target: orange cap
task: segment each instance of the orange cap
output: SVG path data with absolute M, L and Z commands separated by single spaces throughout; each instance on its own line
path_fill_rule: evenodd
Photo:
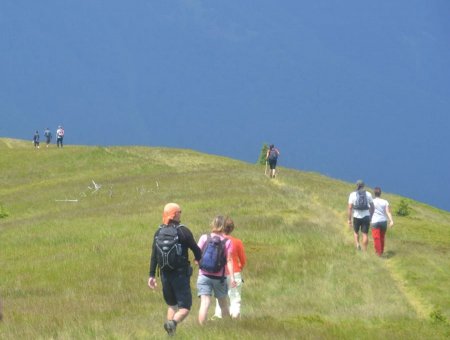
M 163 222 L 164 224 L 168 224 L 170 220 L 174 218 L 177 212 L 181 211 L 181 209 L 179 205 L 175 203 L 169 203 L 165 205 L 163 213 Z

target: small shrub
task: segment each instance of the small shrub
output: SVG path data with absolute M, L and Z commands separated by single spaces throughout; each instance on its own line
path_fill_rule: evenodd
M 8 216 L 9 214 L 3 206 L 3 205 L 0 204 L 0 218 L 4 218 Z
M 430 313 L 430 317 L 432 321 L 436 323 L 441 322 L 446 322 L 446 318 L 445 317 L 442 313 L 441 310 L 437 309 L 439 310 L 434 310 Z
M 404 199 L 403 198 L 400 202 L 400 204 L 397 210 L 396 209 L 396 214 L 399 216 L 408 216 L 410 213 L 410 208 L 408 202 Z
M 260 155 L 258 159 L 257 164 L 264 165 L 265 165 L 266 161 L 266 157 L 267 151 L 269 148 L 269 146 L 265 143 L 264 143 L 261 150 Z

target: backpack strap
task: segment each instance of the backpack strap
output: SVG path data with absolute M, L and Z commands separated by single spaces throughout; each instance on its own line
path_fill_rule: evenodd
M 204 251 L 209 241 L 210 241 L 211 237 L 210 233 L 209 233 L 207 234 L 206 235 L 207 239 L 206 240 L 202 247 L 202 251 Z
M 185 235 L 182 228 L 181 227 L 187 228 L 186 227 L 186 226 L 182 224 L 180 224 L 176 226 L 177 232 L 181 233 L 183 236 L 183 240 L 185 240 Z
M 155 241 L 157 237 L 158 237 L 161 230 L 163 228 L 167 225 L 164 224 L 163 224 L 159 225 L 159 226 L 155 234 Z

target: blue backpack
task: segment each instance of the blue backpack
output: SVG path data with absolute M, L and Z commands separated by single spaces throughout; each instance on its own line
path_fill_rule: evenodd
M 275 149 L 275 148 L 269 151 L 268 161 L 269 160 L 274 161 L 272 160 L 277 160 L 278 156 L 278 154 Z
M 211 237 L 209 233 L 203 249 L 202 257 L 199 264 L 199 268 L 205 271 L 212 273 L 218 272 L 222 270 L 222 277 L 224 277 L 226 260 L 225 244 L 229 240 L 225 239 L 221 240 L 220 237 L 216 236 Z

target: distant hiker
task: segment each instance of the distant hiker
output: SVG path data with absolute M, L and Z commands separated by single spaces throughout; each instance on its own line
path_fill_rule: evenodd
M 275 178 L 276 174 L 276 170 L 277 160 L 280 153 L 278 149 L 277 149 L 272 143 L 267 151 L 266 157 L 266 161 L 269 163 L 270 169 L 270 178 Z
M 364 189 L 364 183 L 361 179 L 356 182 L 357 190 L 349 194 L 347 213 L 348 211 L 348 219 L 349 227 L 353 226 L 355 243 L 358 250 L 361 250 L 361 246 L 359 242 L 359 232 L 361 229 L 362 235 L 362 247 L 365 252 L 367 250 L 368 240 L 368 234 L 371 218 L 374 211 L 374 203 L 371 194 Z
M 226 218 L 224 227 L 224 231 L 225 237 L 231 240 L 232 244 L 232 255 L 234 272 L 234 276 L 236 283 L 236 287 L 231 287 L 230 277 L 227 276 L 228 291 L 228 295 L 230 302 L 230 314 L 233 319 L 240 317 L 241 301 L 241 292 L 242 288 L 243 280 L 241 273 L 246 264 L 246 256 L 244 247 L 242 242 L 240 239 L 230 236 L 235 227 L 233 220 L 230 218 Z M 221 309 L 216 298 L 216 304 L 215 313 L 213 318 L 221 318 L 222 316 Z
M 36 130 L 34 135 L 33 138 L 34 147 L 36 148 L 40 148 L 40 136 L 38 130 Z
M 46 139 L 46 145 L 47 149 L 50 143 L 51 143 L 52 135 L 51 130 L 50 132 L 49 128 L 46 128 L 44 132 L 44 135 Z
M 389 219 L 389 227 L 393 227 L 394 224 L 390 208 L 389 202 L 386 200 L 381 198 L 381 187 L 375 187 L 374 190 L 375 199 L 373 200 L 374 206 L 374 212 L 371 220 L 372 234 L 374 242 L 374 247 L 376 252 L 378 256 L 382 256 L 384 250 L 385 240 L 385 236 L 387 228 L 387 223 Z
M 64 135 L 65 132 L 63 127 L 62 126 L 58 126 L 58 128 L 56 132 L 57 140 L 57 145 L 58 149 L 60 146 L 62 149 L 63 145 L 63 141 Z
M 211 223 L 211 233 L 205 234 L 201 236 L 198 242 L 198 246 L 202 249 L 202 258 L 199 264 L 199 275 L 197 281 L 197 287 L 198 295 L 201 299 L 198 320 L 201 326 L 206 323 L 208 312 L 210 305 L 213 292 L 218 301 L 223 316 L 230 316 L 227 298 L 228 294 L 228 286 L 226 276 L 230 276 L 230 287 L 236 288 L 236 282 L 234 276 L 234 272 L 232 254 L 232 244 L 231 240 L 227 239 L 224 234 L 225 217 L 221 216 L 216 216 Z
M 164 300 L 168 306 L 167 319 L 164 324 L 164 328 L 170 337 L 175 335 L 177 325 L 187 317 L 190 311 L 192 304 L 192 294 L 190 284 L 190 278 L 192 274 L 192 268 L 189 261 L 188 248 L 193 252 L 196 261 L 200 261 L 202 253 L 189 229 L 180 223 L 181 213 L 181 209 L 179 205 L 175 203 L 169 203 L 165 205 L 163 212 L 163 222 L 154 234 L 150 262 L 148 285 L 150 289 L 155 289 L 157 285 L 155 277 L 157 267 L 159 267 L 161 279 Z

